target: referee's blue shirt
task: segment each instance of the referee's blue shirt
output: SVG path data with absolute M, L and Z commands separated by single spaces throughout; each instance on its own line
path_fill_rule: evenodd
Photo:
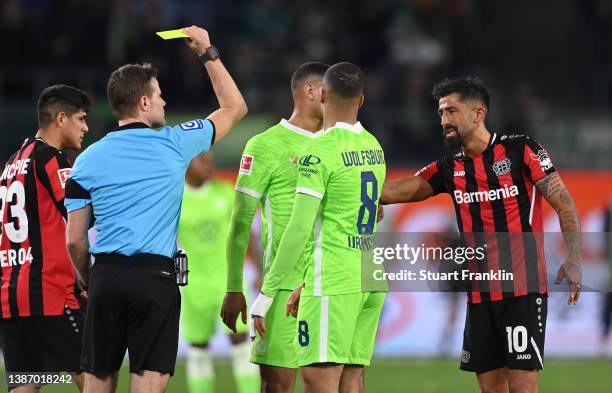
M 66 186 L 65 206 L 69 213 L 91 204 L 93 208 L 97 238 L 95 245 L 90 249 L 91 254 L 108 253 L 117 253 L 129 256 L 141 253 L 149 253 L 172 257 L 175 253 L 185 174 L 190 161 L 210 148 L 215 138 L 214 124 L 209 120 L 198 119 L 172 127 L 166 126 L 157 131 L 142 123 L 133 123 L 120 127 L 86 149 L 76 160 Z

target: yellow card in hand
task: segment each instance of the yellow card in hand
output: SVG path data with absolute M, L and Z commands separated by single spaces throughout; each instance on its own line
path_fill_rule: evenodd
M 179 29 L 175 29 L 177 30 L 171 30 L 156 32 L 156 34 L 160 37 L 165 40 L 181 38 L 186 38 L 190 37 L 189 35 L 183 32 Z

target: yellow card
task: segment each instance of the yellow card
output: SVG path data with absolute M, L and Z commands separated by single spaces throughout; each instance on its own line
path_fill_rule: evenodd
M 175 29 L 177 30 L 171 30 L 156 32 L 156 34 L 160 37 L 165 40 L 181 38 L 186 38 L 191 37 L 187 34 L 186 34 L 179 29 Z

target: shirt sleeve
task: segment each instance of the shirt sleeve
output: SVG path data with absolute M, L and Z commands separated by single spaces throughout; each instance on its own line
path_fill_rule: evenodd
M 164 127 L 169 136 L 177 146 L 187 163 L 200 154 L 208 151 L 214 142 L 215 136 L 215 127 L 213 122 L 208 119 L 198 119 L 186 122 L 173 127 Z
M 66 183 L 71 170 L 71 165 L 65 155 L 58 151 L 54 152 L 49 151 L 48 154 L 42 154 L 37 163 L 36 167 L 37 175 L 43 185 L 48 192 L 55 205 L 65 219 L 67 214 L 64 204 Z
M 277 294 L 283 281 L 295 266 L 308 242 L 309 237 L 312 233 L 315 220 L 321 203 L 320 199 L 312 196 L 298 193 L 295 198 L 291 216 L 279 244 L 278 250 L 269 272 L 265 276 L 261 291 L 266 296 L 273 297 Z
M 556 171 L 556 169 L 553 164 L 547 151 L 537 142 L 529 137 L 525 137 L 524 151 L 523 156 L 523 163 L 524 169 L 530 179 L 534 183 L 536 183 L 547 175 Z
M 444 181 L 444 176 L 440 169 L 441 165 L 440 159 L 431 163 L 417 172 L 414 176 L 419 176 L 428 182 L 431 186 L 433 190 L 435 195 L 442 193 L 448 192 L 447 188 Z
M 65 197 L 64 204 L 68 213 L 78 210 L 88 205 L 92 204 L 91 195 L 90 193 L 93 186 L 92 182 L 87 175 L 86 168 L 84 164 L 86 152 L 78 157 L 66 182 Z
M 249 195 L 260 200 L 267 190 L 272 174 L 274 166 L 270 163 L 270 151 L 266 147 L 262 139 L 256 136 L 249 140 L 244 150 L 241 158 L 239 171 L 235 187 L 236 191 Z
M 227 292 L 243 292 L 243 281 L 244 261 L 249 243 L 251 226 L 253 218 L 256 213 L 259 200 L 252 197 L 246 194 L 237 192 L 234 201 L 234 206 L 230 224 L 227 246 Z
M 317 147 L 318 144 L 316 139 L 306 145 L 300 156 L 298 167 L 298 176 L 296 184 L 296 193 L 309 195 L 316 198 L 323 199 L 331 172 L 332 163 L 330 158 L 320 153 Z

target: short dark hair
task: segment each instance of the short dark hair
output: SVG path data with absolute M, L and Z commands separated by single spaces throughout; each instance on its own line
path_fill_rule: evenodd
M 445 79 L 434 86 L 432 93 L 433 97 L 438 100 L 443 97 L 456 93 L 460 94 L 462 100 L 469 99 L 476 99 L 482 102 L 487 110 L 489 110 L 490 98 L 488 89 L 479 77 L 465 76 L 454 79 Z
M 90 99 L 84 91 L 74 87 L 60 84 L 47 87 L 41 93 L 38 99 L 37 107 L 39 127 L 44 127 L 50 124 L 54 117 L 60 112 L 64 112 L 68 115 L 72 115 L 80 110 L 87 112 L 89 110 L 91 103 Z
M 111 106 L 114 116 L 119 119 L 136 115 L 136 105 L 139 99 L 143 96 L 151 96 L 153 92 L 151 88 L 150 81 L 157 76 L 157 70 L 148 63 L 141 64 L 128 64 L 119 68 L 112 73 L 107 84 L 107 98 Z
M 350 99 L 359 97 L 363 93 L 364 87 L 364 76 L 362 71 L 354 64 L 347 62 L 341 62 L 330 67 L 325 74 L 324 79 L 325 84 L 328 88 L 329 92 L 345 99 Z
M 292 76 L 291 81 L 291 89 L 294 90 L 300 87 L 300 85 L 306 78 L 314 76 L 317 77 L 322 78 L 329 67 L 329 65 L 319 62 L 308 62 L 299 66 L 295 71 Z

